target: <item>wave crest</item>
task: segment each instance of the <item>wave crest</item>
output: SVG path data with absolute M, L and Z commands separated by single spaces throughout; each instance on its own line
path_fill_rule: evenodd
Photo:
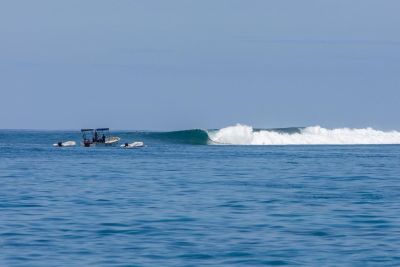
M 370 144 L 400 144 L 400 132 L 396 131 L 391 131 L 387 132 L 373 129 L 374 128 L 354 129 L 348 128 L 328 129 L 318 126 L 302 128 L 296 133 L 286 133 L 281 131 L 267 130 L 255 130 L 250 126 L 239 124 L 224 128 L 214 131 L 208 131 L 209 139 L 214 143 L 220 144 L 243 145 L 347 145 Z

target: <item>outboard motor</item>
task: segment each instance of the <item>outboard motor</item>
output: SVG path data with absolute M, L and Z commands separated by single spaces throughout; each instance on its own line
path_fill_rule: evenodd
M 62 142 L 59 142 L 57 143 L 58 147 L 62 147 Z
M 127 143 L 125 143 L 125 147 L 128 147 L 129 144 Z

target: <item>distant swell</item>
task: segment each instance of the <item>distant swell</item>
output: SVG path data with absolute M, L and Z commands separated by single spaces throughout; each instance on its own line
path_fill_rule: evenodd
M 209 138 L 208 132 L 204 130 L 198 129 L 195 129 L 191 130 L 187 130 L 168 132 L 155 132 L 149 133 L 147 137 L 148 137 L 169 143 L 191 144 L 198 145 L 207 145 L 211 141 Z
M 317 126 L 303 128 L 299 128 L 299 132 L 289 132 L 273 130 L 255 130 L 249 126 L 237 124 L 237 125 L 209 132 L 209 137 L 212 142 L 220 144 L 243 145 L 346 145 L 369 144 L 400 144 L 400 132 L 394 131 L 386 132 L 370 128 L 358 129 L 343 128 L 335 129 L 328 129 Z
M 400 132 L 396 131 L 383 131 L 370 128 L 358 129 L 344 128 L 332 129 L 328 129 L 316 126 L 301 128 L 265 129 L 254 129 L 249 126 L 239 124 L 224 128 L 217 130 L 204 130 L 198 129 L 169 132 L 149 133 L 148 137 L 155 138 L 161 141 L 169 143 L 194 144 L 199 145 L 215 145 L 219 144 L 232 145 L 350 145 L 373 144 L 400 144 Z

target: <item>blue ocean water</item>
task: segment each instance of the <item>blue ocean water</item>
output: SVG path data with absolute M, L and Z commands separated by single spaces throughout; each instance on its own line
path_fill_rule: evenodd
M 79 132 L 11 131 L 0 131 L 0 266 L 400 266 L 400 145 L 292 146 L 253 146 L 205 145 L 203 133 L 197 132 L 193 138 L 184 133 L 172 134 L 137 132 L 115 133 L 124 140 L 140 140 L 147 144 L 145 148 L 125 150 L 119 147 L 87 148 L 79 147 L 55 148 L 51 145 L 59 140 L 79 140 Z

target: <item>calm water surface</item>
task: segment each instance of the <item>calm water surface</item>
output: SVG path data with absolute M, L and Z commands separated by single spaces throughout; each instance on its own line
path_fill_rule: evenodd
M 135 150 L 125 150 L 118 147 L 106 148 L 54 148 L 50 145 L 59 139 L 79 141 L 79 133 L 59 132 L 0 131 L 0 266 L 267 266 L 271 265 L 292 266 L 400 266 L 400 146 L 214 146 L 181 144 L 150 138 L 143 133 L 118 133 L 125 140 L 144 140 L 148 147 Z

